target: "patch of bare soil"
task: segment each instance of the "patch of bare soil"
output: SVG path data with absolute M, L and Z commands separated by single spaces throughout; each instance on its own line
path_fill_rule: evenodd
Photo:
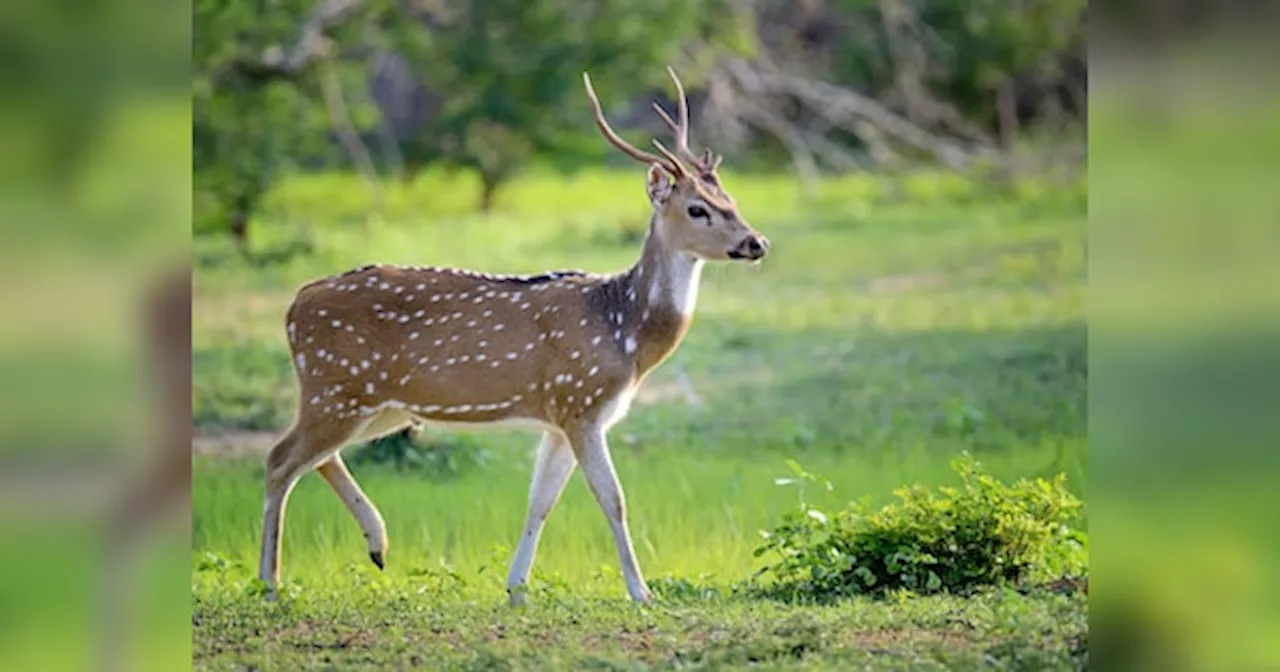
M 849 633 L 850 644 L 872 653 L 897 653 L 904 649 L 935 646 L 953 650 L 962 648 L 972 642 L 973 638 L 970 634 L 957 631 L 941 630 L 906 629 L 902 630 L 890 630 L 856 631 Z
M 281 432 L 261 431 L 229 431 L 215 434 L 194 436 L 192 448 L 195 454 L 212 455 L 219 457 L 238 457 L 248 455 L 264 455 L 279 438 Z

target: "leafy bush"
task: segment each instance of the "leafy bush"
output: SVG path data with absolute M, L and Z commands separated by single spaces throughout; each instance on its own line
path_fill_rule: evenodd
M 1065 488 L 1065 475 L 1060 474 L 1051 481 L 1040 478 L 1008 485 L 983 472 L 981 465 L 967 455 L 951 463 L 963 483 L 958 487 L 938 487 L 936 492 L 920 486 L 896 490 L 899 501 L 872 512 L 856 502 L 832 517 L 801 502 L 798 511 L 789 512 L 755 552 L 757 557 L 772 552 L 778 560 L 764 567 L 756 576 L 771 576 L 774 581 L 763 590 L 772 596 L 795 601 L 823 602 L 859 594 L 880 594 L 898 589 L 917 593 L 960 592 L 982 586 L 1042 580 L 1085 571 L 1085 533 L 1070 526 L 1079 516 L 1082 503 Z M 791 463 L 796 479 L 779 479 L 780 484 L 821 480 Z
M 445 480 L 456 478 L 471 470 L 485 467 L 489 457 L 485 447 L 465 436 L 452 436 L 442 437 L 424 444 L 415 439 L 413 431 L 404 431 L 378 438 L 353 451 L 350 461 L 354 464 L 390 464 L 400 471 L 413 470 L 426 476 Z

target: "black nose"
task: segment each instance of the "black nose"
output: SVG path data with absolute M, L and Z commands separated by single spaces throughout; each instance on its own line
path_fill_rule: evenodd
M 769 245 L 768 240 L 761 236 L 756 235 L 749 238 L 746 244 L 746 249 L 750 257 L 754 259 L 762 258 L 767 252 Z

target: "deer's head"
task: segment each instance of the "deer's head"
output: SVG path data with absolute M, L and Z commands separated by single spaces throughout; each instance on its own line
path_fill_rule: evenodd
M 675 84 L 678 98 L 678 121 L 674 119 L 655 102 L 654 109 L 676 136 L 676 152 L 669 150 L 658 140 L 652 140 L 659 154 L 638 149 L 616 134 L 606 120 L 588 75 L 583 75 L 586 90 L 593 107 L 596 124 L 606 139 L 625 154 L 647 164 L 646 193 L 657 215 L 656 230 L 666 244 L 702 259 L 758 261 L 766 255 L 770 243 L 742 218 L 733 199 L 721 185 L 717 172 L 722 159 L 707 149 L 700 155 L 694 153 L 688 146 L 689 114 L 683 86 L 672 68 L 667 70 Z

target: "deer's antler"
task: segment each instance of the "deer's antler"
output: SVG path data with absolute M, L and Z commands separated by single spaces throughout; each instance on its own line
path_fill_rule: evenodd
M 683 86 L 673 68 L 668 66 L 667 71 L 676 86 L 678 106 L 678 115 L 679 121 L 673 120 L 667 112 L 657 103 L 653 103 L 653 108 L 672 131 L 677 140 L 677 152 L 687 161 L 697 168 L 701 173 L 710 173 L 715 171 L 721 163 L 722 157 L 715 156 L 709 148 L 705 148 L 701 157 L 696 154 L 689 148 L 688 142 L 689 120 L 687 99 Z
M 719 164 L 719 160 L 714 160 L 708 150 L 701 159 L 688 148 L 689 115 L 687 101 L 683 87 L 673 68 L 668 66 L 667 70 L 675 85 L 678 97 L 678 113 L 679 121 L 673 120 L 668 113 L 655 103 L 654 109 L 673 132 L 676 140 L 676 152 L 671 151 L 655 138 L 652 142 L 662 156 L 639 149 L 622 139 L 609 125 L 604 116 L 600 103 L 591 83 L 589 75 L 584 72 L 583 77 L 588 96 L 592 104 L 596 123 L 601 132 L 610 143 L 631 157 L 647 163 L 658 163 L 676 175 L 686 175 L 690 173 L 684 162 L 689 162 L 703 172 L 713 170 Z

